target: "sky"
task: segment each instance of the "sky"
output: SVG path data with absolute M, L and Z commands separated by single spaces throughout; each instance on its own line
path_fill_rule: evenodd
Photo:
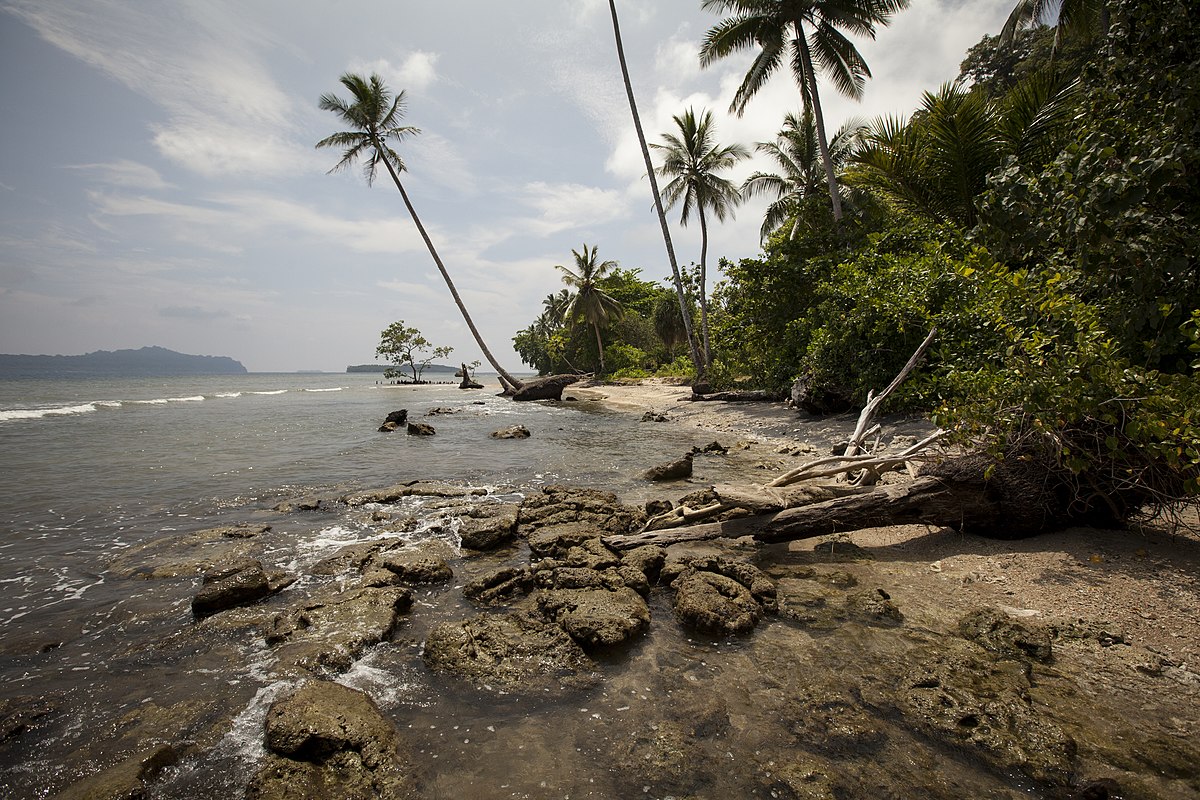
M 442 0 L 341 0 L 337 3 L 308 0 L 0 0 L 0 353 L 70 354 L 156 345 L 191 354 L 230 356 L 254 372 L 325 370 L 372 362 L 381 331 L 396 319 L 420 330 L 433 344 L 453 346 L 452 362 L 483 358 L 386 174 L 369 187 L 358 169 L 328 174 L 341 154 L 313 146 L 343 124 L 316 104 L 325 92 L 349 96 L 337 79 L 346 72 L 376 73 L 407 98 L 405 121 L 422 132 L 399 147 L 407 166 L 403 182 L 485 340 L 507 369 L 523 370 L 511 338 L 539 315 L 543 298 L 563 287 L 559 271 L 585 243 L 647 280 L 666 280 L 670 270 L 621 78 L 607 2 L 603 0 Z M 704 33 L 720 19 L 692 0 L 618 0 L 624 46 L 646 136 L 656 142 L 685 108 L 712 109 L 721 143 L 771 141 L 800 98 L 789 72 L 777 73 L 738 119 L 727 109 L 752 55 L 736 55 L 701 70 L 697 55 Z M 831 131 L 848 119 L 910 114 L 923 92 L 955 78 L 966 49 L 1001 27 L 1011 0 L 915 0 L 872 40 L 856 40 L 874 75 L 859 103 L 822 84 L 826 122 Z M 710 228 L 710 261 L 757 256 L 764 200 L 741 205 L 734 220 Z M 684 265 L 699 259 L 699 225 L 681 228 L 671 213 L 675 250 Z M 737 183 L 769 162 L 753 160 L 728 173 Z

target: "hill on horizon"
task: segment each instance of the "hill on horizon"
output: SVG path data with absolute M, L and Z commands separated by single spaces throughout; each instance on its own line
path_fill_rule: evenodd
M 149 346 L 134 350 L 98 351 L 81 355 L 22 355 L 0 354 L 0 378 L 57 377 L 140 377 L 233 374 L 245 374 L 249 371 L 238 361 L 224 356 L 188 355 L 157 346 Z

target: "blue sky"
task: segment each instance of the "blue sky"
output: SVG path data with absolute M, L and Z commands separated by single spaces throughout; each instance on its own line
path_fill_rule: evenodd
M 242 0 L 0 0 L 0 352 L 63 354 L 157 345 L 193 354 L 232 356 L 254 371 L 331 370 L 371 361 L 380 330 L 399 318 L 467 362 L 481 356 L 386 176 L 369 189 L 357 171 L 326 175 L 338 155 L 312 146 L 340 125 L 316 104 L 345 71 L 377 72 L 409 98 L 406 122 L 424 131 L 404 146 L 407 188 L 492 351 L 511 369 L 522 369 L 510 339 L 538 315 L 543 297 L 562 286 L 555 264 L 571 264 L 571 250 L 595 244 L 602 255 L 657 281 L 669 271 L 617 65 L 607 2 L 592 0 L 323 2 Z M 799 98 L 788 74 L 780 73 L 737 119 L 725 112 L 750 57 L 733 58 L 701 71 L 696 55 L 703 33 L 718 20 L 693 0 L 618 1 L 628 61 L 647 135 L 653 142 L 687 106 L 713 109 L 722 142 L 770 141 Z M 875 76 L 860 104 L 826 90 L 823 98 L 830 129 L 850 118 L 909 113 L 923 92 L 953 78 L 966 49 L 1002 24 L 1011 4 L 994 0 L 914 0 L 874 42 L 859 42 Z M 734 221 L 713 228 L 710 253 L 735 259 L 757 255 L 763 202 L 741 206 Z M 674 228 L 675 247 L 684 264 L 699 258 L 699 228 Z M 748 162 L 730 176 L 739 180 L 766 163 Z

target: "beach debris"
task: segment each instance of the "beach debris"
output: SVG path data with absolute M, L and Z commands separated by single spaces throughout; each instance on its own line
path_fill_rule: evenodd
M 381 432 L 393 432 L 406 424 L 408 413 L 407 409 L 399 409 L 388 414 L 384 422 L 378 430 Z
M 411 436 L 433 436 L 436 432 L 432 426 L 425 423 L 413 422 L 409 422 L 407 426 L 407 433 Z
M 518 424 L 492 432 L 490 436 L 495 439 L 525 439 L 530 438 L 531 434 L 529 430 L 523 425 Z
M 483 385 L 475 381 L 467 364 L 463 363 L 460 370 L 456 373 L 456 377 L 463 378 L 458 387 L 463 390 L 472 389 L 484 389 Z
M 511 397 L 515 401 L 552 400 L 561 400 L 563 391 L 566 387 L 579 381 L 580 377 L 576 375 L 554 375 L 531 379 L 525 382 Z
M 643 477 L 650 481 L 664 481 L 685 479 L 693 475 L 693 453 L 689 452 L 679 459 L 654 466 L 645 472 Z

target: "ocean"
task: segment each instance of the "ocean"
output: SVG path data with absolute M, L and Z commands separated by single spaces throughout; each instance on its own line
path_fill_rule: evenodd
M 253 374 L 245 375 L 113 380 L 0 380 L 0 717 L 10 720 L 0 750 L 0 781 L 7 797 L 43 797 L 120 757 L 131 745 L 121 739 L 121 720 L 140 709 L 192 702 L 199 693 L 224 693 L 242 711 L 221 735 L 222 746 L 190 761 L 154 790 L 162 797 L 216 796 L 239 791 L 261 751 L 261 722 L 266 703 L 279 689 L 261 668 L 262 648 L 242 643 L 208 663 L 193 654 L 167 653 L 172 636 L 191 623 L 187 606 L 199 580 L 146 581 L 115 578 L 109 568 L 121 554 L 153 540 L 222 525 L 266 519 L 280 501 L 312 493 L 334 494 L 422 479 L 455 482 L 516 496 L 547 484 L 567 483 L 615 490 L 635 502 L 649 491 L 640 473 L 706 442 L 703 432 L 641 422 L 637 414 L 612 412 L 598 402 L 516 403 L 499 396 L 494 378 L 479 376 L 487 390 L 463 391 L 455 385 L 388 386 L 371 374 Z M 370 540 L 377 532 L 348 515 L 274 515 L 269 567 L 296 570 L 353 542 Z M 360 665 L 360 675 L 375 675 L 376 697 L 421 709 L 435 705 L 432 687 L 399 701 L 394 694 L 413 662 L 408 651 Z M 401 408 L 437 429 L 431 438 L 377 432 L 387 413 Z M 519 423 L 533 433 L 528 440 L 494 440 L 489 433 Z M 434 717 L 455 713 L 440 705 Z

